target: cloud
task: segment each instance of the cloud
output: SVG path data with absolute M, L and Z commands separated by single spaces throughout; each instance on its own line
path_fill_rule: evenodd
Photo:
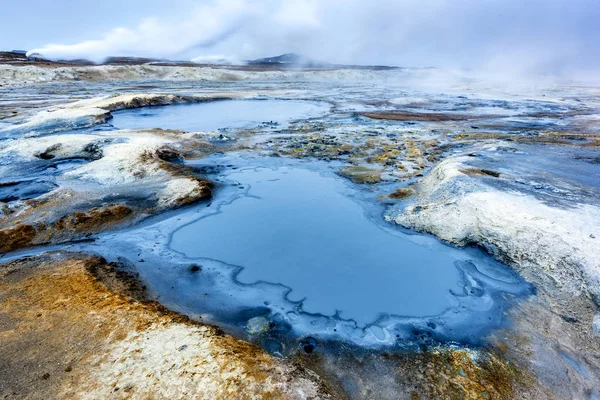
M 156 17 L 144 19 L 139 25 L 133 28 L 119 27 L 112 29 L 101 38 L 96 40 L 90 40 L 72 44 L 51 44 L 31 50 L 30 53 L 39 53 L 51 59 L 63 59 L 84 58 L 94 61 L 101 61 L 110 56 L 174 57 L 187 49 L 209 47 L 225 39 L 236 31 L 250 12 L 248 2 L 240 0 L 219 0 L 196 7 L 192 10 L 186 11 L 184 17 L 163 19 Z
M 298 52 L 325 61 L 344 63 L 410 65 L 485 69 L 493 71 L 567 74 L 585 70 L 595 70 L 600 63 L 600 2 L 594 0 L 368 0 L 212 0 L 191 8 L 181 9 L 177 17 L 155 17 L 143 20 L 138 26 L 114 28 L 98 39 L 72 44 L 49 44 L 33 50 L 54 59 L 87 58 L 98 62 L 109 56 L 137 56 L 208 60 L 215 57 L 239 60 L 268 56 L 288 52 Z

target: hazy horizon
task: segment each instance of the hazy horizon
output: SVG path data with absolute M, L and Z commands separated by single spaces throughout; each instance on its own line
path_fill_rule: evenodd
M 326 62 L 349 64 L 375 64 L 411 67 L 436 67 L 486 70 L 498 74 L 552 74 L 564 76 L 596 75 L 600 64 L 600 3 L 595 0 L 533 0 L 525 2 L 514 0 L 464 0 L 459 3 L 448 0 L 431 0 L 424 2 L 412 0 L 367 2 L 363 0 L 303 0 L 291 2 L 282 0 L 213 0 L 207 1 L 173 0 L 167 3 L 155 0 L 142 0 L 69 3 L 65 0 L 58 0 L 50 4 L 41 0 L 32 0 L 3 6 L 6 22 L 0 26 L 0 49 L 22 49 L 38 52 L 51 59 L 86 58 L 98 62 L 109 56 L 130 56 L 202 61 L 228 60 L 233 62 L 293 52 Z

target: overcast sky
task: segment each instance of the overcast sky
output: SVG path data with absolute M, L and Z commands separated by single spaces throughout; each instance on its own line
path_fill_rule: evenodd
M 325 61 L 347 63 L 475 68 L 499 71 L 536 71 L 562 74 L 600 71 L 600 0 L 199 0 L 78 0 L 3 0 L 0 30 L 0 48 L 35 50 L 51 58 L 89 58 L 98 61 L 109 55 L 147 56 L 197 60 L 225 58 L 239 60 L 296 52 Z

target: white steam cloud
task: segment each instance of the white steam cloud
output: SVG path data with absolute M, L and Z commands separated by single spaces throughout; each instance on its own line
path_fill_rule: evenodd
M 509 73 L 546 73 L 567 75 L 598 72 L 600 57 L 600 2 L 595 0 L 304 0 L 214 0 L 180 12 L 178 17 L 144 19 L 137 27 L 116 27 L 98 39 L 72 44 L 49 44 L 31 51 L 52 59 L 85 58 L 99 62 L 109 56 L 137 56 L 205 61 L 222 60 L 237 61 L 292 52 L 301 53 L 318 60 L 339 63 L 376 64 L 484 69 Z

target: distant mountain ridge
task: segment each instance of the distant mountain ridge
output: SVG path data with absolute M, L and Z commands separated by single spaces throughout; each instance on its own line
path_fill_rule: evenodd
M 396 69 L 399 67 L 375 65 L 354 65 L 336 64 L 315 60 L 297 53 L 287 53 L 277 56 L 248 60 L 240 64 L 226 64 L 218 62 L 202 62 L 174 60 L 154 58 L 119 56 L 109 57 L 100 63 L 93 62 L 86 59 L 54 60 L 46 59 L 42 54 L 34 53 L 27 56 L 24 50 L 15 50 L 11 51 L 0 51 L 0 64 L 20 65 L 77 66 L 110 65 L 121 65 L 126 66 L 141 65 L 172 66 L 191 67 L 206 66 L 216 68 L 226 68 L 236 70 L 250 70 L 254 71 L 267 70 L 308 69 L 322 70 L 339 69 L 366 69 L 379 70 Z
M 398 67 L 393 66 L 371 65 L 359 65 L 337 64 L 315 60 L 303 55 L 296 53 L 287 53 L 277 56 L 269 57 L 246 61 L 246 65 L 252 67 L 259 67 L 285 69 L 291 68 L 310 69 L 370 69 L 377 70 L 398 69 Z
M 261 58 L 247 61 L 247 64 L 252 65 L 280 65 L 293 66 L 315 68 L 319 68 L 328 67 L 332 66 L 332 64 L 315 60 L 300 54 L 294 53 L 286 53 L 281 55 L 272 57 Z

